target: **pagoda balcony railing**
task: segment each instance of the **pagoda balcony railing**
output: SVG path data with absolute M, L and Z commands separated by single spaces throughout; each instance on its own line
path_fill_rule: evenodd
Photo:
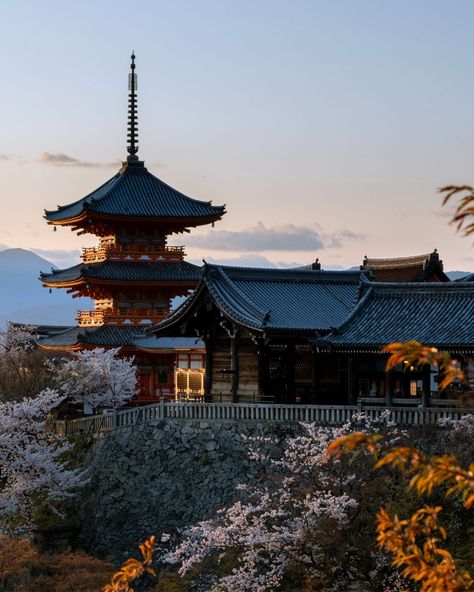
M 77 317 L 78 325 L 82 327 L 89 327 L 106 325 L 113 326 L 140 325 L 144 325 L 157 323 L 163 320 L 168 315 L 167 311 L 159 310 L 148 308 L 131 308 L 123 308 L 103 310 L 79 311 Z
M 143 245 L 122 245 L 113 244 L 109 245 L 102 245 L 98 247 L 82 248 L 82 259 L 84 263 L 90 263 L 101 262 L 106 260 L 133 261 L 158 261 L 177 262 L 182 261 L 185 255 L 184 246 L 165 246 Z

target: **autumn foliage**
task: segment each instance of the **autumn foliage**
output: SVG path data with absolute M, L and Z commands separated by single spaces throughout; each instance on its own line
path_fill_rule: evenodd
M 153 552 L 156 544 L 155 537 L 152 536 L 139 546 L 139 548 L 142 559 L 138 560 L 130 557 L 112 577 L 110 582 L 103 588 L 103 592 L 133 592 L 133 588 L 131 588 L 130 583 L 141 577 L 143 574 L 147 573 L 155 577 L 156 575 L 151 565 L 153 558 Z
M 455 380 L 464 380 L 464 375 L 460 368 L 458 363 L 446 352 L 441 352 L 436 348 L 423 345 L 416 341 L 410 341 L 405 343 L 393 343 L 386 346 L 383 350 L 390 354 L 386 367 L 387 371 L 391 370 L 401 364 L 414 368 L 420 367 L 424 365 L 438 366 L 442 378 L 439 383 L 439 387 L 442 391 Z
M 460 197 L 459 201 L 455 209 L 450 222 L 456 225 L 458 231 L 463 231 L 464 236 L 468 236 L 474 233 L 474 223 L 472 219 L 474 215 L 474 187 L 467 185 L 463 185 L 461 186 L 447 186 L 440 189 L 440 193 L 444 194 L 443 205 L 446 205 L 454 197 Z
M 383 508 L 379 509 L 377 517 L 377 540 L 381 548 L 391 553 L 393 565 L 400 570 L 403 576 L 421 585 L 420 592 L 467 592 L 474 589 L 474 581 L 468 573 L 457 566 L 450 552 L 442 546 L 447 534 L 437 518 L 443 507 L 424 506 L 407 519 L 401 519 L 395 515 L 392 519 Z M 409 487 L 416 489 L 420 495 L 432 494 L 436 488 L 447 486 L 446 496 L 456 494 L 460 496 L 466 509 L 471 508 L 474 504 L 474 463 L 467 468 L 462 467 L 454 456 L 448 455 L 429 457 L 416 449 L 407 447 L 397 447 L 379 456 L 379 437 L 362 433 L 353 433 L 335 440 L 328 446 L 328 453 L 337 458 L 360 447 L 364 447 L 376 458 L 375 469 L 392 466 L 410 477 Z

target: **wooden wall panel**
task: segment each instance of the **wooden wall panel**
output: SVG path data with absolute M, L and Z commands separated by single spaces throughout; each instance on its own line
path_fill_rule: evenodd
M 230 341 L 228 338 L 220 337 L 215 339 L 213 346 L 212 373 L 212 388 L 211 392 L 215 401 L 226 401 L 230 400 L 231 388 L 231 374 L 225 371 L 230 371 Z
M 256 402 L 259 400 L 258 389 L 258 357 L 256 345 L 249 338 L 242 337 L 239 344 L 238 354 L 239 364 L 239 377 L 238 392 L 239 402 Z

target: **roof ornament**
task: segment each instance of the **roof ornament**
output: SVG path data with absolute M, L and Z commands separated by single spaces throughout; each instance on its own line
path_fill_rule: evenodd
M 132 50 L 131 61 L 128 86 L 129 94 L 128 108 L 127 149 L 129 155 L 126 160 L 135 160 L 139 159 L 136 155 L 138 151 L 138 127 L 137 104 L 136 89 L 137 91 L 137 76 L 135 73 L 135 54 Z

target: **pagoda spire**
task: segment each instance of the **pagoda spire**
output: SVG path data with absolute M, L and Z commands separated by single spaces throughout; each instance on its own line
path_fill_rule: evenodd
M 138 150 L 138 126 L 137 103 L 136 91 L 137 89 L 137 76 L 135 73 L 135 55 L 132 50 L 131 61 L 128 89 L 129 88 L 128 115 L 127 141 L 128 160 L 135 160 Z

